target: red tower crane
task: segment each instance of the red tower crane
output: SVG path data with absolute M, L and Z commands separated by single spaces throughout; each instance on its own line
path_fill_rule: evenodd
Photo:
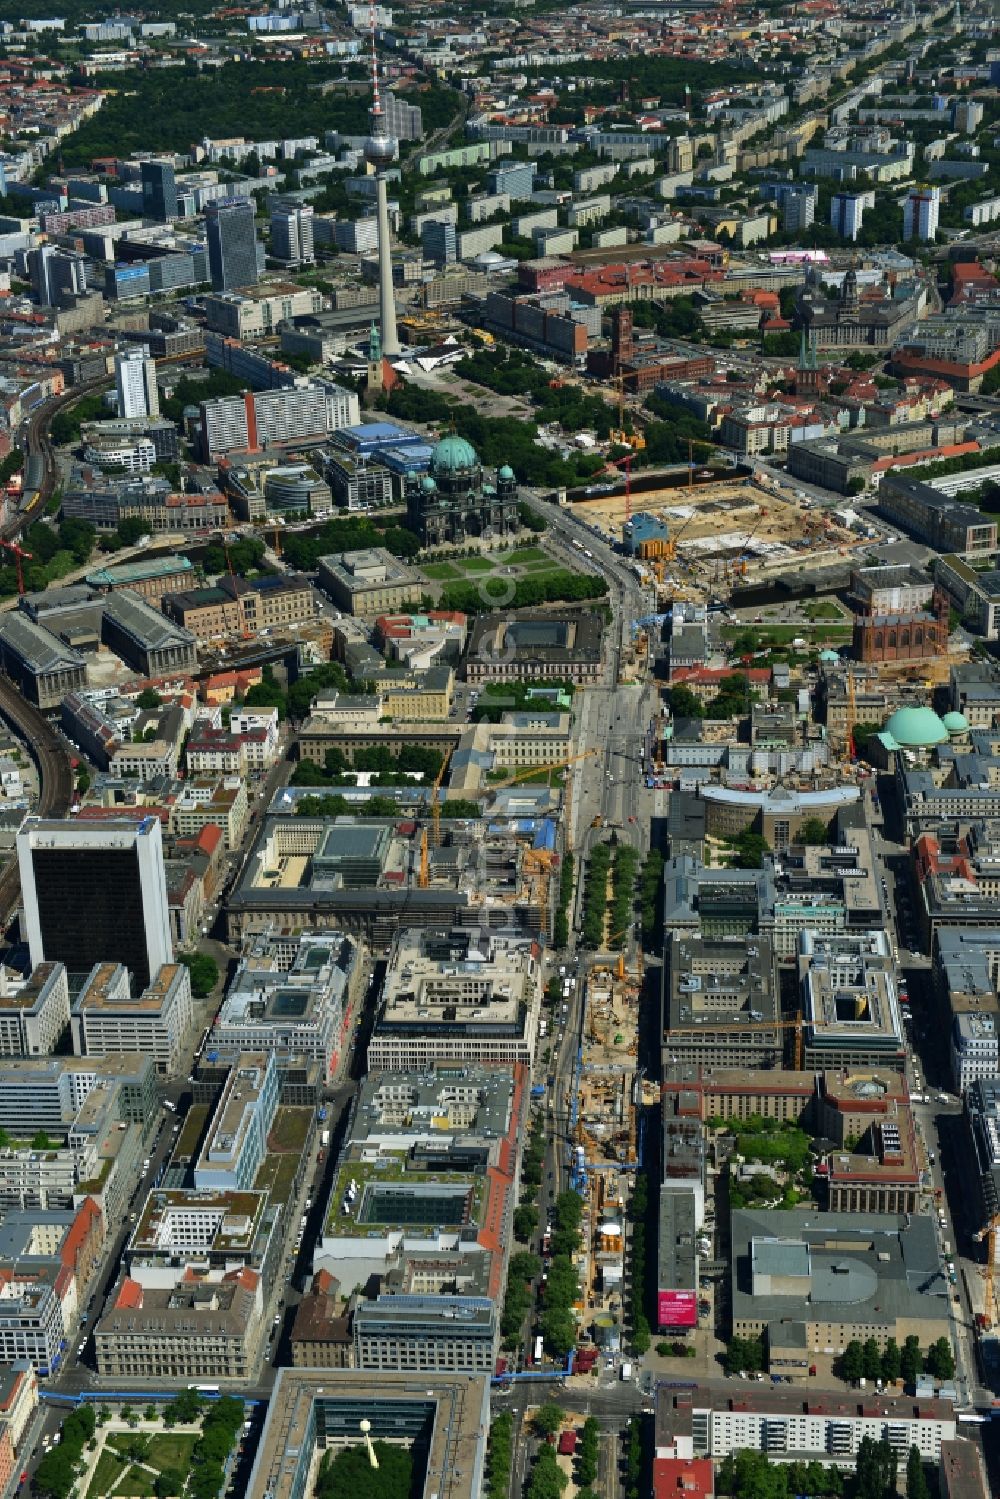
M 630 522 L 632 517 L 631 500 L 631 468 L 634 454 L 630 453 L 617 461 L 625 468 L 625 520 L 626 524 Z
M 0 538 L 0 547 L 11 553 L 15 559 L 18 588 L 19 595 L 24 595 L 25 591 L 22 563 L 23 559 L 33 560 L 33 555 L 22 548 L 18 542 Z

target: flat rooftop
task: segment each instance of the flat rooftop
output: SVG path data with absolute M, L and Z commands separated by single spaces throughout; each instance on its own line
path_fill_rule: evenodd
M 449 1499 L 477 1499 L 489 1423 L 488 1381 L 485 1377 L 438 1374 L 423 1376 L 341 1369 L 304 1370 L 283 1368 L 278 1371 L 248 1484 L 247 1499 L 296 1499 L 303 1491 L 316 1450 L 319 1431 L 329 1439 L 355 1440 L 361 1417 L 370 1421 L 372 1438 L 412 1441 L 418 1461 L 412 1499 L 433 1499 L 446 1493 Z
M 482 1222 L 488 1194 L 487 1175 L 445 1170 L 423 1171 L 408 1165 L 405 1152 L 384 1153 L 372 1160 L 348 1160 L 335 1173 L 324 1232 L 328 1237 L 379 1238 L 383 1234 L 404 1229 L 407 1240 L 436 1237 L 439 1232 L 471 1230 L 474 1237 Z M 351 1199 L 348 1191 L 353 1181 L 356 1195 Z
M 898 1321 L 926 1326 L 926 1342 L 946 1330 L 949 1316 L 949 1287 L 940 1262 L 933 1218 L 924 1215 L 913 1218 L 888 1215 L 739 1209 L 731 1214 L 732 1262 L 732 1317 L 734 1323 L 802 1322 L 881 1325 L 893 1329 Z
M 268 1203 L 267 1193 L 259 1191 L 226 1191 L 183 1189 L 157 1189 L 149 1194 L 128 1244 L 129 1257 L 189 1251 L 247 1254 L 252 1248 Z

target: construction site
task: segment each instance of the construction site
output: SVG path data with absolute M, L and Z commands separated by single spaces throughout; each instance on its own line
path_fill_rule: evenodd
M 640 990 L 642 983 L 641 950 L 634 966 L 628 966 L 620 955 L 614 967 L 596 966 L 587 973 L 584 1028 L 571 1099 L 572 1181 L 584 1198 L 583 1247 L 580 1264 L 581 1309 L 585 1325 L 592 1327 L 596 1346 L 611 1354 L 621 1348 L 626 1207 L 633 1172 L 642 1164 L 643 1145 L 642 1130 L 643 1104 L 655 1105 L 659 1092 L 652 1083 L 645 1085 L 637 1065 Z
M 865 538 L 839 523 L 835 518 L 780 490 L 768 475 L 695 483 L 693 469 L 690 485 L 638 490 L 628 478 L 624 491 L 575 500 L 574 509 L 596 532 L 629 549 L 640 563 L 647 563 L 662 583 L 666 565 L 673 565 L 688 585 L 710 591 L 731 578 L 782 571 L 808 551 L 812 566 L 828 565 L 864 543 Z M 651 518 L 650 536 L 627 544 L 626 527 L 640 516 Z

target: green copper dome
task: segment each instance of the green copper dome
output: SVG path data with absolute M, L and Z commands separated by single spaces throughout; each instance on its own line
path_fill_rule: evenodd
M 421 487 L 424 492 L 433 492 L 437 487 L 434 479 L 428 474 L 421 479 Z
M 433 451 L 431 459 L 431 468 L 433 472 L 451 472 L 475 468 L 480 464 L 475 450 L 468 441 L 452 433 L 439 441 Z
M 505 464 L 498 470 L 498 477 L 503 480 L 513 480 L 515 476 L 513 471 L 509 465 Z
M 907 748 L 928 748 L 944 742 L 948 739 L 948 731 L 941 719 L 930 707 L 902 707 L 890 716 L 885 728 L 898 745 Z
M 969 722 L 961 712 L 951 711 L 944 715 L 942 721 L 949 735 L 956 736 L 966 734 L 969 730 Z

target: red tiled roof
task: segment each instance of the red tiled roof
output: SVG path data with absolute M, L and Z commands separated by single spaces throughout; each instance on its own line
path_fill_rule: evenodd
M 677 1459 L 656 1457 L 653 1466 L 653 1488 L 655 1499 L 699 1499 L 714 1499 L 714 1477 L 712 1460 L 705 1458 Z
M 123 1283 L 115 1304 L 115 1309 L 128 1310 L 140 1310 L 143 1305 L 143 1286 L 138 1282 L 126 1277 Z

